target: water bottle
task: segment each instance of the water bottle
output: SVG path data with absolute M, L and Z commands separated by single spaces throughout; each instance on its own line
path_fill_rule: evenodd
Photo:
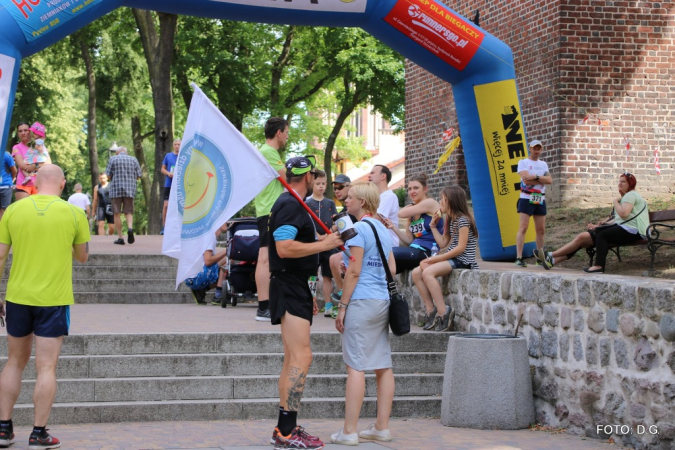
M 434 256 L 438 254 L 439 248 L 436 243 L 434 243 L 431 249 L 431 256 Z

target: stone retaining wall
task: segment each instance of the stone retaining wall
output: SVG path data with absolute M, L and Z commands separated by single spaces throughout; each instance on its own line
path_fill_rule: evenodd
M 611 436 L 616 441 L 635 448 L 675 448 L 675 298 L 675 283 L 607 275 L 585 276 L 557 275 L 555 271 L 538 274 L 529 273 L 459 270 L 444 278 L 442 283 L 446 300 L 456 311 L 454 330 L 471 332 L 513 333 L 519 316 L 523 316 L 519 334 L 527 338 L 537 421 L 555 427 L 566 427 L 572 432 L 605 439 Z M 399 276 L 399 286 L 411 305 L 413 324 L 421 322 L 424 315 L 421 299 L 408 273 Z M 598 425 L 624 426 L 604 429 L 598 433 Z M 624 434 L 629 428 L 634 434 Z

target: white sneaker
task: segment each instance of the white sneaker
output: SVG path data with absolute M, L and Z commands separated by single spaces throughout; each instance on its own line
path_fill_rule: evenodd
M 371 440 L 376 440 L 386 442 L 392 441 L 392 438 L 389 430 L 377 430 L 374 424 L 370 424 L 370 426 L 365 430 L 360 432 L 359 435 L 360 438 Z
M 359 437 L 357 433 L 349 434 L 344 434 L 342 427 L 340 430 L 331 435 L 331 442 L 335 444 L 341 445 L 356 446 L 359 444 Z

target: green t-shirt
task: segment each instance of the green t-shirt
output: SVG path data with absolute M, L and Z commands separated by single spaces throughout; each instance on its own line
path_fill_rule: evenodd
M 55 196 L 35 195 L 9 205 L 0 222 L 0 242 L 11 246 L 13 258 L 6 291 L 6 300 L 16 304 L 44 307 L 69 305 L 74 303 L 72 283 L 73 245 L 85 243 L 90 240 L 89 226 L 85 211 Z
M 256 217 L 267 216 L 270 212 L 272 207 L 283 191 L 283 187 L 281 183 L 275 179 L 262 190 L 255 198 Z M 260 151 L 267 161 L 275 171 L 279 171 L 285 167 L 278 151 L 267 144 L 263 144 L 260 148 Z
M 620 201 L 621 204 L 628 203 L 633 205 L 631 212 L 626 219 L 622 219 L 617 215 L 615 223 L 620 225 L 627 221 L 626 227 L 636 228 L 639 234 L 646 237 L 646 231 L 649 224 L 649 211 L 646 202 L 636 190 L 632 190 L 625 194 Z M 636 219 L 631 219 L 637 215 Z

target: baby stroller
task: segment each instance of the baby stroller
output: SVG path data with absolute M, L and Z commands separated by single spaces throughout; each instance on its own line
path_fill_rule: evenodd
M 233 306 L 237 305 L 238 299 L 247 298 L 257 298 L 257 288 L 255 280 L 255 273 L 260 243 L 259 235 L 256 218 L 247 217 L 230 220 L 227 237 L 227 262 L 226 266 L 227 278 L 223 285 L 223 295 L 220 307 L 225 308 L 229 302 Z

